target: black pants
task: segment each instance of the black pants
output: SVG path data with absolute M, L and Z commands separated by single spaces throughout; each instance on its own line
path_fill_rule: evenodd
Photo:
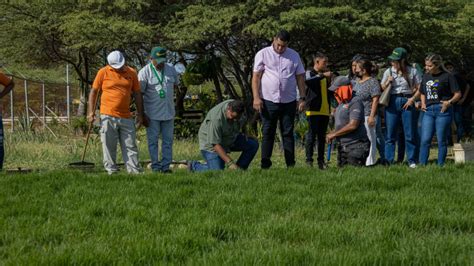
M 271 159 L 274 144 L 277 125 L 278 121 L 280 123 L 280 127 L 283 143 L 284 155 L 286 164 L 289 168 L 295 165 L 295 150 L 294 127 L 294 123 L 296 112 L 296 101 L 288 103 L 275 103 L 265 100 L 263 102 L 263 109 L 261 113 L 262 123 L 262 129 L 263 137 L 261 149 L 261 168 L 266 169 L 270 168 L 272 164 Z
M 338 149 L 338 167 L 342 167 L 346 165 L 361 166 L 366 166 L 366 160 L 369 154 L 370 147 L 370 143 L 368 140 L 358 141 L 358 142 L 347 145 L 343 145 L 339 144 Z
M 326 140 L 326 134 L 329 121 L 329 116 L 319 115 L 315 115 L 313 116 L 308 116 L 307 119 L 309 127 L 305 140 L 305 144 L 306 162 L 313 162 L 313 157 L 315 141 L 317 136 L 318 144 L 318 156 L 317 160 L 319 164 L 324 162 L 324 155 Z

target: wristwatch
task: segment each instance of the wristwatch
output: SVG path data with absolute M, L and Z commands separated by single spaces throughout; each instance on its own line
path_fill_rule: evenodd
M 303 100 L 304 102 L 305 98 L 306 97 L 300 97 L 299 100 Z

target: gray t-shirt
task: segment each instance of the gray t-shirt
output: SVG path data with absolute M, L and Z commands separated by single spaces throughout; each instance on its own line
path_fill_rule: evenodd
M 161 120 L 161 121 L 173 119 L 175 115 L 174 92 L 174 86 L 180 82 L 176 71 L 174 67 L 165 63 L 163 72 L 157 70 L 158 75 L 164 74 L 164 78 L 161 85 L 159 81 L 152 69 L 151 63 L 149 63 L 139 71 L 138 76 L 143 97 L 144 111 L 149 118 L 153 120 Z M 161 99 L 159 92 L 162 87 L 165 93 L 165 97 Z
M 364 114 L 365 116 L 369 116 L 371 111 L 372 102 L 372 98 L 376 96 L 380 96 L 381 94 L 381 90 L 380 85 L 377 79 L 373 78 L 369 78 L 369 79 L 362 83 L 359 81 L 356 82 L 354 87 L 353 88 L 353 92 L 355 92 L 357 98 L 358 98 L 363 101 L 362 102 L 364 106 Z
M 360 121 L 359 125 L 357 129 L 349 133 L 344 135 L 337 138 L 341 145 L 345 145 L 354 143 L 360 140 L 368 140 L 366 130 L 364 124 L 364 107 L 361 101 L 355 98 L 348 103 L 344 104 L 342 103 L 337 106 L 335 113 L 335 126 L 336 130 L 338 130 L 349 124 L 350 120 L 356 120 Z
M 420 84 L 421 82 L 421 77 L 416 69 L 412 67 L 408 66 L 407 69 L 407 76 L 410 82 L 410 86 L 402 74 L 397 74 L 397 71 L 393 67 L 389 68 L 384 72 L 383 77 L 381 83 L 384 84 L 391 74 L 394 79 L 392 83 L 390 94 L 413 94 L 412 88 Z

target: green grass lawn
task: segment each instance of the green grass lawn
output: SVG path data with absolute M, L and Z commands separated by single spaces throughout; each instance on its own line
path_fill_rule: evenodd
M 298 151 L 299 163 L 296 168 L 287 170 L 282 166 L 283 160 L 279 152 L 275 153 L 276 167 L 266 171 L 260 170 L 256 161 L 250 171 L 193 173 L 178 169 L 172 175 L 154 174 L 148 171 L 143 175 L 131 176 L 124 173 L 110 177 L 101 171 L 88 173 L 67 169 L 67 163 L 80 160 L 83 138 L 62 137 L 56 141 L 46 135 L 36 136 L 7 136 L 7 168 L 22 166 L 41 170 L 32 174 L 0 175 L 0 264 L 14 265 L 21 264 L 205 264 L 213 265 L 230 264 L 449 264 L 473 265 L 474 261 L 474 198 L 474 164 L 460 166 L 449 163 L 443 169 L 433 165 L 413 169 L 403 166 L 337 169 L 332 165 L 327 171 L 305 168 L 302 163 L 302 150 Z M 199 158 L 197 143 L 178 141 L 175 146 L 175 159 Z M 100 169 L 100 142 L 95 139 L 86 160 L 95 162 Z M 140 159 L 148 159 L 145 142 L 140 141 Z

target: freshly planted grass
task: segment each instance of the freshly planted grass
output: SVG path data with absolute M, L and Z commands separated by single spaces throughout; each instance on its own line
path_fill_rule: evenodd
M 297 149 L 297 168 L 286 170 L 281 153 L 276 148 L 274 154 L 274 168 L 264 171 L 259 169 L 258 159 L 253 162 L 249 171 L 192 173 L 177 169 L 172 175 L 154 174 L 147 170 L 145 174 L 132 176 L 124 173 L 112 176 L 103 173 L 100 140 L 94 136 L 85 160 L 96 163 L 97 172 L 89 173 L 67 169 L 69 163 L 79 160 L 85 140 L 81 137 L 65 136 L 55 139 L 48 135 L 20 134 L 6 136 L 6 168 L 23 167 L 38 169 L 34 174 L 0 175 L 0 264 L 14 265 L 21 264 L 230 264 L 447 264 L 469 265 L 474 263 L 474 212 L 473 208 L 474 178 L 474 164 L 456 165 L 449 163 L 443 169 L 433 165 L 411 169 L 404 165 L 386 167 L 336 169 L 334 160 L 327 171 L 302 167 L 303 149 Z M 174 160 L 200 159 L 197 143 L 192 141 L 176 141 L 174 147 Z M 148 159 L 144 134 L 139 134 L 140 161 Z
M 5 264 L 90 264 L 121 263 L 148 264 L 152 263 L 191 264 L 338 264 L 409 263 L 432 264 L 472 264 L 474 258 L 473 165 L 457 166 L 449 165 L 445 168 L 431 167 L 412 169 L 401 167 L 362 169 L 331 169 L 323 172 L 305 168 L 262 170 L 255 169 L 245 172 L 211 172 L 199 174 L 176 171 L 173 175 L 150 174 L 135 176 L 125 175 L 87 174 L 65 170 L 31 174 L 3 176 L 0 180 L 0 260 Z

